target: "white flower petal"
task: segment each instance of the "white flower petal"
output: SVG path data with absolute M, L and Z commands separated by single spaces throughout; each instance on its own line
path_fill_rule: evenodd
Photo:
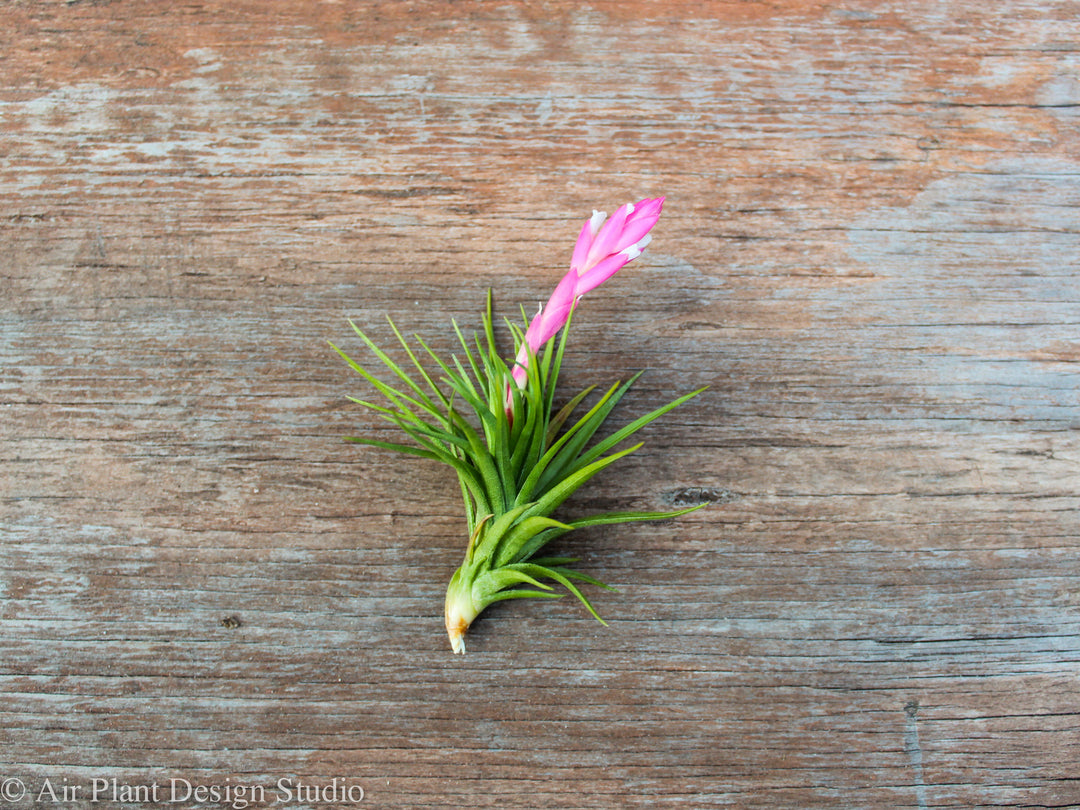
M 651 235 L 647 234 L 636 243 L 629 246 L 620 252 L 622 254 L 627 256 L 630 261 L 640 256 L 645 247 L 651 242 Z

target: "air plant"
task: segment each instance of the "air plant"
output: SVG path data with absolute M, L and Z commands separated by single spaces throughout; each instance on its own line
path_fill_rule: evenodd
M 390 326 L 407 360 L 399 364 L 353 323 L 353 330 L 390 375 L 387 383 L 334 346 L 348 364 L 382 396 L 384 404 L 351 398 L 403 431 L 413 443 L 396 443 L 368 437 L 350 437 L 350 441 L 443 462 L 456 472 L 464 499 L 468 538 L 464 560 L 449 581 L 445 603 L 445 623 L 453 652 L 465 652 L 464 632 L 485 608 L 498 601 L 531 597 L 558 598 L 552 582 L 574 595 L 594 617 L 604 623 L 578 585 L 612 588 L 573 567 L 578 559 L 541 554 L 552 540 L 575 529 L 629 522 L 672 518 L 697 509 L 700 505 L 674 511 L 616 511 L 570 520 L 551 516 L 579 488 L 604 469 L 638 449 L 641 443 L 619 449 L 619 445 L 645 426 L 705 390 L 685 394 L 601 438 L 596 438 L 608 417 L 642 372 L 612 386 L 587 408 L 587 399 L 597 386 L 589 386 L 556 410 L 555 391 L 567 341 L 568 325 L 580 297 L 613 276 L 624 265 L 641 254 L 660 215 L 663 197 L 620 206 L 609 220 L 598 211 L 583 225 L 567 273 L 526 328 L 507 322 L 514 343 L 515 361 L 507 363 L 496 345 L 491 292 L 482 319 L 482 334 L 468 339 L 455 322 L 453 326 L 462 353 L 444 360 L 419 337 L 412 346 L 390 320 Z

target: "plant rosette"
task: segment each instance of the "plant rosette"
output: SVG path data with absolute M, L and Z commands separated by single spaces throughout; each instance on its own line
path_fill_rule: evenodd
M 641 443 L 619 447 L 646 425 L 706 390 L 692 391 L 598 439 L 608 417 L 642 372 L 614 385 L 591 402 L 592 385 L 555 410 L 555 393 L 572 315 L 581 296 L 603 283 L 641 254 L 660 215 L 663 197 L 620 206 L 609 219 L 599 211 L 585 222 L 574 249 L 570 267 L 545 304 L 524 328 L 508 321 L 516 358 L 508 363 L 497 349 L 490 291 L 482 320 L 482 332 L 469 339 L 452 323 L 462 354 L 443 359 L 419 337 L 410 345 L 391 319 L 390 326 L 405 356 L 400 364 L 353 323 L 352 327 L 386 372 L 387 382 L 331 344 L 344 359 L 382 398 L 382 403 L 349 397 L 400 429 L 412 443 L 395 443 L 369 437 L 350 437 L 349 441 L 442 462 L 452 468 L 460 481 L 469 536 L 464 559 L 449 581 L 445 602 L 445 624 L 453 652 L 465 652 L 464 633 L 483 610 L 495 602 L 512 599 L 561 597 L 556 585 L 574 595 L 594 617 L 604 623 L 579 585 L 612 588 L 573 567 L 578 559 L 541 554 L 551 541 L 575 529 L 622 523 L 673 518 L 701 508 L 702 504 L 674 511 L 617 511 L 566 521 L 551 516 L 578 489 L 603 470 L 641 447 Z

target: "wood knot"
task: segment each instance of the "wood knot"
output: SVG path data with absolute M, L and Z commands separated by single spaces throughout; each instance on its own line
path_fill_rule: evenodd
M 725 503 L 737 500 L 740 496 L 731 490 L 715 487 L 691 486 L 665 492 L 661 495 L 661 500 L 666 504 L 678 508 L 698 505 L 706 503 Z

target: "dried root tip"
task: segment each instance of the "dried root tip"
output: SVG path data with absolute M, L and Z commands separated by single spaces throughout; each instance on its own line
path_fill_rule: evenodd
M 454 653 L 465 654 L 465 643 L 464 636 L 469 624 L 459 614 L 455 615 L 448 613 L 446 617 L 446 626 L 451 646 Z

